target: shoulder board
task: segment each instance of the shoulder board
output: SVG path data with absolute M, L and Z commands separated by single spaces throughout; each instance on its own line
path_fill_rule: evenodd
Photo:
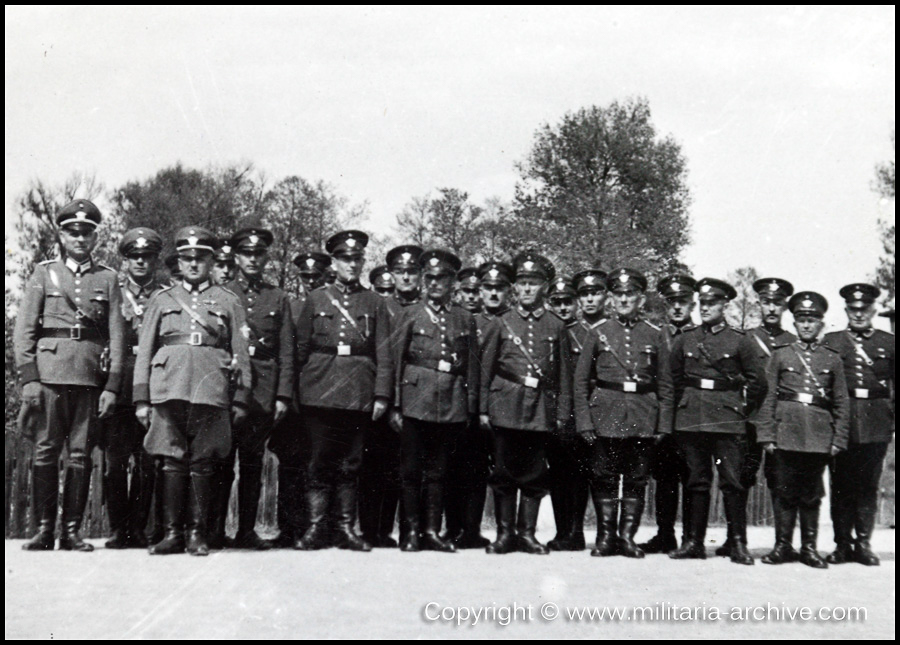
M 172 284 L 169 284 L 171 285 L 161 285 L 157 291 L 155 292 L 158 293 L 162 293 L 170 290 L 176 285 Z
M 597 325 L 595 328 L 595 329 L 602 326 L 607 325 L 610 321 L 610 319 L 602 319 Z
M 57 262 L 58 259 L 48 259 L 50 260 L 45 260 L 38 263 L 41 265 L 48 265 Z
M 213 287 L 218 287 L 218 288 L 236 298 L 238 298 L 237 294 L 226 287 L 221 285 L 213 285 Z
M 641 321 L 651 328 L 657 331 L 660 331 L 660 327 L 646 320 Z
M 699 328 L 697 327 L 699 326 L 694 323 L 689 323 L 682 327 L 682 332 L 689 331 Z
M 105 264 L 97 262 L 96 265 L 101 268 L 105 269 L 112 272 L 115 272 L 115 269 Z
M 741 335 L 746 335 L 747 331 L 734 327 L 730 325 L 727 328 L 734 332 Z
M 877 328 L 874 335 L 876 336 L 880 335 L 892 338 L 894 337 L 894 333 L 889 331 L 878 329 Z
M 325 284 L 321 285 L 312 290 L 312 292 L 323 291 L 330 285 L 323 285 Z
M 841 353 L 839 349 L 830 345 L 821 342 L 819 346 L 838 354 Z
M 844 330 L 839 330 L 841 331 L 836 331 L 828 332 L 824 334 L 823 339 L 832 338 L 836 337 L 843 333 Z

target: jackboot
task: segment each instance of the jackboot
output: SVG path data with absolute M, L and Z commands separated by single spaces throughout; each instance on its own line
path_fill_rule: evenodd
M 854 561 L 867 566 L 880 566 L 880 560 L 877 554 L 872 550 L 870 541 L 874 530 L 877 511 L 875 500 L 864 500 L 860 499 L 856 509 L 855 526 L 857 539 L 854 551 Z
M 747 547 L 746 522 L 746 495 L 742 493 L 728 493 L 723 496 L 727 523 L 731 534 L 732 542 L 729 557 L 732 562 L 744 565 L 754 565 L 754 560 Z
M 162 496 L 158 501 L 162 507 L 164 536 L 162 540 L 149 547 L 149 553 L 163 555 L 183 553 L 185 549 L 184 530 L 185 500 L 190 482 L 190 475 L 186 471 L 169 467 L 163 467 L 161 480 Z
M 618 500 L 612 498 L 600 497 L 600 493 L 592 490 L 592 494 L 597 517 L 597 533 L 595 545 L 591 552 L 591 556 L 598 557 L 604 557 L 616 555 L 618 551 L 617 528 Z
M 186 549 L 189 554 L 197 556 L 207 556 L 209 552 L 207 541 L 209 510 L 210 501 L 212 496 L 213 478 L 212 473 L 199 473 L 193 472 L 190 476 L 189 503 L 189 513 L 187 525 L 187 542 Z
M 813 568 L 825 569 L 829 566 L 817 551 L 817 542 L 819 515 L 819 508 L 801 508 L 799 511 L 801 538 L 801 548 L 799 558 L 800 562 Z
M 794 548 L 790 542 L 792 541 L 792 537 L 787 546 L 785 553 L 787 557 L 787 562 L 795 562 L 799 560 L 799 553 Z M 777 509 L 780 502 L 778 500 L 775 489 L 770 489 L 770 497 L 773 509 L 773 513 L 777 513 Z M 791 520 L 791 525 L 792 532 L 794 527 L 796 518 Z M 797 511 L 795 507 L 794 514 L 796 516 Z M 777 514 L 776 516 L 776 525 L 777 523 Z
M 129 548 L 146 548 L 149 544 L 146 531 L 151 509 L 156 472 L 152 459 L 142 450 L 136 461 L 132 475 L 129 496 L 128 544 Z
M 826 557 L 826 563 L 831 564 L 842 564 L 855 561 L 853 531 L 855 515 L 852 501 L 847 492 L 833 489 L 830 508 L 836 547 L 834 551 Z M 832 477 L 832 486 L 835 481 Z
M 638 546 L 647 554 L 666 553 L 679 547 L 675 536 L 675 523 L 677 515 L 678 499 L 678 493 L 677 482 L 673 487 L 670 482 L 661 482 L 657 480 L 654 497 L 657 528 L 657 533 L 648 541 Z
M 579 475 L 579 479 L 576 484 L 571 493 L 571 514 L 572 529 L 571 534 L 572 538 L 569 544 L 568 551 L 580 551 L 584 550 L 586 543 L 584 533 L 584 519 L 587 506 L 589 491 L 587 483 L 583 476 Z
M 404 552 L 417 552 L 421 550 L 419 538 L 420 528 L 419 506 L 420 498 L 418 485 L 405 484 L 402 491 L 401 516 L 400 550 Z
M 299 550 L 318 550 L 330 547 L 330 535 L 327 518 L 329 506 L 328 490 L 316 488 L 309 488 L 306 492 L 306 503 L 309 513 L 309 527 L 302 536 L 295 540 L 293 548 Z
M 525 553 L 541 555 L 549 554 L 549 549 L 537 540 L 535 535 L 541 499 L 522 495 L 520 501 L 517 528 L 517 550 Z
M 105 542 L 105 549 L 125 549 L 129 547 L 128 523 L 129 513 L 127 459 L 123 465 L 119 458 L 108 459 L 107 470 L 104 476 L 104 489 L 107 513 L 112 537 Z
M 464 528 L 462 534 L 455 543 L 458 548 L 462 549 L 485 548 L 492 542 L 481 534 L 481 526 L 486 494 L 486 486 L 468 489 L 464 506 L 464 516 L 463 520 Z
M 207 546 L 211 550 L 220 550 L 225 548 L 227 540 L 226 531 L 226 525 L 234 478 L 234 462 L 218 462 L 214 467 L 211 500 L 209 504 L 210 512 L 208 524 Z
M 34 516 L 38 524 L 38 532 L 33 538 L 22 545 L 23 550 L 36 551 L 52 551 L 54 547 L 56 522 L 58 509 L 58 482 L 59 472 L 58 464 L 47 466 L 33 465 L 33 479 L 32 500 Z
M 516 493 L 500 493 L 494 492 L 495 513 L 497 528 L 497 539 L 485 548 L 487 554 L 507 554 L 516 550 L 516 538 L 514 528 L 516 513 Z
M 686 517 L 688 521 L 688 533 L 687 538 L 679 548 L 669 553 L 669 557 L 673 559 L 707 559 L 704 543 L 708 519 L 711 496 L 709 491 L 690 492 L 689 513 Z
M 276 503 L 276 515 L 279 532 L 278 536 L 270 542 L 273 548 L 291 548 L 297 531 L 294 519 L 294 512 L 295 501 L 293 497 L 294 491 L 291 480 L 293 474 L 288 472 L 288 466 L 279 460 L 277 476 L 278 477 Z
M 619 552 L 623 555 L 627 557 L 640 559 L 645 557 L 644 551 L 633 541 L 640 525 L 641 515 L 643 511 L 644 503 L 643 498 L 624 498 L 622 501 L 622 511 L 619 520 L 618 535 L 619 533 Z
M 797 509 L 789 506 L 775 498 L 773 502 L 776 540 L 773 550 L 762 557 L 761 561 L 766 564 L 776 565 L 794 561 L 792 554 L 796 555 L 792 546 L 792 538 L 796 521 Z
M 420 546 L 422 550 L 438 551 L 448 553 L 456 553 L 456 546 L 451 542 L 442 540 L 439 534 L 442 522 L 443 504 L 443 496 L 442 485 L 438 482 L 423 483 L 424 492 L 425 522 L 424 530 L 420 537 Z
M 154 482 L 150 510 L 150 514 L 153 518 L 153 527 L 152 532 L 148 534 L 147 539 L 150 546 L 159 542 L 165 537 L 165 521 L 163 509 L 164 503 L 164 490 L 161 458 L 156 458 L 153 460 Z
M 59 539 L 59 549 L 86 552 L 91 552 L 95 548 L 90 544 L 85 542 L 80 534 L 80 529 L 89 490 L 90 476 L 91 471 L 89 463 L 83 468 L 68 468 L 63 492 L 62 527 L 62 532 Z
M 233 544 L 234 548 L 254 550 L 268 550 L 272 546 L 270 542 L 260 537 L 255 531 L 255 527 L 258 511 L 261 488 L 262 457 L 258 455 L 247 455 L 241 454 L 239 466 L 238 497 L 238 529 Z
M 356 521 L 357 505 L 357 492 L 354 482 L 339 482 L 336 493 L 338 508 L 337 524 L 335 534 L 335 546 L 342 549 L 364 552 L 372 551 L 372 546 L 355 532 L 354 526 Z

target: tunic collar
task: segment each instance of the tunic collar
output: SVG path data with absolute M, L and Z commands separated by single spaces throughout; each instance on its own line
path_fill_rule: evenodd
M 723 320 L 715 325 L 711 326 L 704 323 L 702 326 L 704 332 L 710 332 L 716 335 L 727 327 L 727 323 Z
M 182 284 L 183 288 L 190 293 L 201 293 L 206 290 L 211 286 L 209 280 L 203 282 L 198 285 L 191 285 L 188 281 L 183 281 Z
M 134 295 L 138 297 L 145 296 L 149 296 L 156 287 L 156 282 L 155 277 L 152 277 L 144 286 L 135 281 L 130 275 L 126 275 L 126 288 Z
M 522 318 L 527 319 L 531 317 L 538 319 L 542 317 L 546 310 L 542 305 L 530 311 L 526 310 L 520 306 L 517 306 L 516 309 L 517 312 Z
M 333 285 L 339 292 L 344 294 L 351 293 L 355 293 L 361 290 L 362 288 L 361 284 L 357 281 L 347 284 L 337 280 Z
M 873 326 L 869 328 L 860 332 L 848 328 L 848 332 L 852 335 L 868 339 L 873 335 L 875 330 Z
M 90 258 L 86 261 L 82 263 L 77 263 L 74 259 L 67 257 L 65 261 L 65 266 L 73 273 L 77 275 L 81 275 L 88 272 L 92 267 L 92 259 Z

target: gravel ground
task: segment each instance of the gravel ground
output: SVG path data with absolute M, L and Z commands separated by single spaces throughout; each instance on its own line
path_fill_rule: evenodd
M 643 562 L 621 558 L 590 558 L 587 551 L 538 557 L 519 554 L 488 556 L 481 552 L 403 554 L 393 549 L 361 554 L 332 550 L 310 553 L 283 551 L 260 553 L 224 551 L 203 559 L 186 556 L 152 557 L 141 551 L 111 551 L 100 548 L 93 553 L 23 553 L 20 540 L 6 540 L 5 638 L 93 639 L 98 638 L 591 638 L 894 638 L 894 530 L 879 530 L 874 543 L 883 557 L 882 567 L 870 568 L 850 564 L 819 571 L 800 565 L 741 567 L 721 558 L 677 563 L 664 556 L 648 556 Z M 783 615 L 803 607 L 833 610 L 836 618 L 845 607 L 865 608 L 865 618 L 852 620 L 804 620 Z M 644 616 L 580 618 L 571 611 L 611 608 L 649 607 Z M 751 529 L 750 546 L 757 557 L 771 548 L 772 529 Z M 756 608 L 756 619 L 742 620 L 729 614 L 733 608 Z M 823 528 L 822 552 L 830 547 L 830 531 Z M 712 529 L 707 544 L 723 538 L 721 529 Z M 650 537 L 651 530 L 644 528 L 638 539 Z

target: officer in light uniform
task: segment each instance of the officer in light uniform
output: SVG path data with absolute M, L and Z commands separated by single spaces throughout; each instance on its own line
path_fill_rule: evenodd
M 197 225 L 179 229 L 174 238 L 183 282 L 159 291 L 148 306 L 140 339 L 134 377 L 134 397 L 139 421 L 149 429 L 144 444 L 149 453 L 162 459 L 163 510 L 165 521 L 165 538 L 150 547 L 150 554 L 172 554 L 186 551 L 197 556 L 208 554 L 207 535 L 214 476 L 214 464 L 230 454 L 232 426 L 239 427 L 246 418 L 250 400 L 251 370 L 247 341 L 249 334 L 244 310 L 237 295 L 225 288 L 210 283 L 210 273 L 217 240 L 213 234 Z M 232 368 L 236 373 L 233 398 L 229 401 L 229 381 Z M 188 535 L 185 543 L 185 514 L 186 506 Z
M 849 402 L 842 362 L 836 350 L 820 344 L 819 336 L 824 326 L 823 317 L 828 307 L 827 299 L 815 292 L 800 292 L 791 297 L 789 305 L 800 340 L 775 349 L 767 364 L 767 393 L 757 419 L 757 438 L 767 454 L 767 465 L 772 469 L 777 492 L 774 498 L 776 543 L 774 549 L 762 558 L 764 564 L 779 564 L 796 560 L 814 568 L 828 568 L 816 550 L 823 474 L 832 457 L 846 449 L 849 431 Z M 798 556 L 791 546 L 793 530 L 799 512 L 802 548 Z
M 80 529 L 88 494 L 91 469 L 91 452 L 97 443 L 100 429 L 97 418 L 107 418 L 115 409 L 122 384 L 125 332 L 121 309 L 121 294 L 114 270 L 92 261 L 91 254 L 97 242 L 96 229 L 102 214 L 92 202 L 82 199 L 73 201 L 61 209 L 56 218 L 63 258 L 41 262 L 25 285 L 15 324 L 13 341 L 17 371 L 25 413 L 33 418 L 34 435 L 33 492 L 34 515 L 38 523 L 38 534 L 22 546 L 26 550 L 53 550 L 59 489 L 59 460 L 64 447 L 68 454 L 63 491 L 60 550 L 92 551 L 93 547 L 81 538 Z
M 667 553 L 678 548 L 675 531 L 680 488 L 682 492 L 682 543 L 686 542 L 688 521 L 690 514 L 689 504 L 690 496 L 687 489 L 687 465 L 673 434 L 667 434 L 658 439 L 652 448 L 651 473 L 656 482 L 654 497 L 658 533 L 647 542 L 639 545 L 646 554 Z M 696 281 L 688 275 L 673 275 L 662 278 L 657 285 L 657 290 L 665 302 L 667 323 L 661 328 L 667 348 L 670 353 L 676 338 L 686 331 L 696 328 L 690 316 L 695 304 L 694 299 Z
M 126 345 L 123 366 L 122 390 L 118 400 L 116 413 L 105 422 L 107 441 L 107 455 L 105 479 L 106 503 L 112 537 L 105 544 L 106 548 L 146 548 L 149 542 L 145 534 L 152 499 L 155 476 L 155 465 L 142 446 L 146 429 L 137 422 L 132 397 L 133 374 L 139 335 L 149 299 L 162 287 L 155 272 L 163 241 L 157 232 L 147 228 L 134 228 L 124 234 L 119 245 L 119 252 L 123 257 L 123 274 L 119 282 L 122 295 L 122 312 L 126 329 Z M 129 479 L 129 461 L 134 461 Z
M 298 396 L 303 419 L 310 436 L 307 500 L 310 526 L 294 547 L 303 550 L 321 549 L 331 544 L 325 522 L 327 510 L 333 501 L 337 510 L 336 545 L 345 549 L 368 551 L 373 547 L 355 533 L 358 477 L 365 437 L 371 431 L 372 421 L 377 421 L 387 412 L 393 391 L 393 379 L 390 342 L 390 325 L 385 300 L 359 283 L 368 236 L 360 231 L 348 230 L 334 235 L 325 243 L 338 276 L 335 284 L 312 291 L 300 314 L 297 327 Z
M 840 564 L 852 561 L 868 566 L 876 566 L 881 562 L 870 546 L 877 513 L 878 494 L 885 457 L 894 432 L 895 343 L 893 334 L 872 328 L 872 322 L 880 289 L 870 284 L 855 283 L 844 286 L 839 294 L 845 301 L 849 324 L 847 329 L 826 334 L 823 343 L 837 350 L 843 362 L 850 399 L 850 433 L 848 449 L 836 456 L 831 466 L 831 511 L 836 549 L 826 558 L 830 564 Z
M 540 500 L 548 491 L 549 481 L 546 460 L 546 444 L 549 433 L 562 431 L 571 414 L 571 349 L 564 323 L 546 309 L 543 303 L 549 282 L 556 272 L 549 260 L 535 253 L 524 252 L 514 259 L 517 305 L 491 320 L 482 334 L 482 362 L 480 408 L 480 421 L 484 430 L 493 432 L 493 467 L 490 478 L 494 495 L 498 532 L 497 540 L 486 548 L 488 553 L 503 554 L 516 550 L 533 554 L 545 554 L 550 551 L 535 536 Z M 517 494 L 521 491 L 521 499 L 516 523 Z

